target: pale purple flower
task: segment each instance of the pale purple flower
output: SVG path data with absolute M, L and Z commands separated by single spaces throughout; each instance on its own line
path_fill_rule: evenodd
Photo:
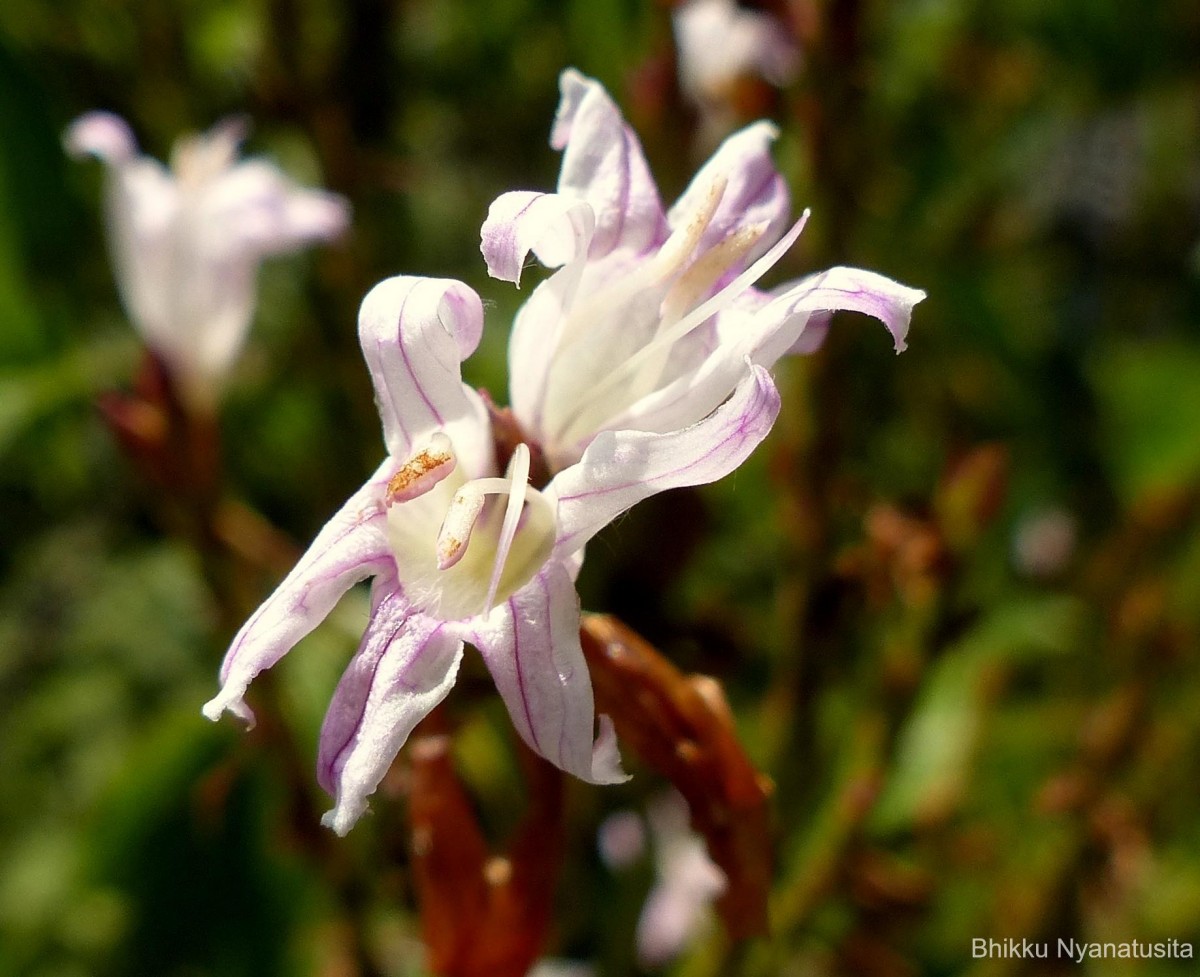
M 320 737 L 318 779 L 337 801 L 325 821 L 341 835 L 353 825 L 414 726 L 449 693 L 467 641 L 482 654 L 519 734 L 531 748 L 562 769 L 592 783 L 623 780 L 610 721 L 602 717 L 598 738 L 591 684 L 579 640 L 580 612 L 574 581 L 586 542 L 612 519 L 644 497 L 669 488 L 713 481 L 737 467 L 767 433 L 778 411 L 778 397 L 764 370 L 752 368 L 723 406 L 687 430 L 665 433 L 609 432 L 596 438 L 582 458 L 539 491 L 529 486 L 530 450 L 520 443 L 503 475 L 498 475 L 487 412 L 481 398 L 461 381 L 460 364 L 479 342 L 483 321 L 482 301 L 459 282 L 398 276 L 376 286 L 363 301 L 359 319 L 360 342 L 375 386 L 388 457 L 329 522 L 291 573 L 237 634 L 221 668 L 222 691 L 203 709 L 214 720 L 226 709 L 251 722 L 243 696 L 254 675 L 274 664 L 327 615 L 348 587 L 373 576 L 371 616 L 364 637 L 333 696 Z
M 492 276 L 518 283 L 528 254 L 557 271 L 539 285 L 517 313 L 508 360 L 514 413 L 527 436 L 540 445 L 554 470 L 577 461 L 601 431 L 635 430 L 660 434 L 687 428 L 723 404 L 753 366 L 769 368 L 784 354 L 810 352 L 820 345 L 834 310 L 857 310 L 881 319 L 902 351 L 912 308 L 926 294 L 869 271 L 839 266 L 765 292 L 752 286 L 796 242 L 808 214 L 790 226 L 790 196 L 768 153 L 777 130 L 767 122 L 754 123 L 726 140 L 671 209 L 665 211 L 636 137 L 601 84 L 568 69 L 560 79 L 562 95 L 550 142 L 564 155 L 556 193 L 509 192 L 494 201 L 482 230 L 482 251 Z
M 107 164 L 106 219 L 111 254 L 123 305 L 146 344 L 164 361 L 184 396 L 195 405 L 211 407 L 244 341 L 254 311 L 256 273 L 263 258 L 341 235 L 348 223 L 348 204 L 338 195 L 298 187 L 274 165 L 261 159 L 236 160 L 245 127 L 239 119 L 226 120 L 205 134 L 182 138 L 174 146 L 170 168 L 139 152 L 131 130 L 123 119 L 106 112 L 91 112 L 77 119 L 64 134 L 67 148 L 74 156 L 93 155 Z
M 700 933 L 710 915 L 711 902 L 724 891 L 727 883 L 724 873 L 710 858 L 703 838 L 690 830 L 687 803 L 677 791 L 671 791 L 653 799 L 646 809 L 656 879 L 640 914 L 636 935 L 637 955 L 642 967 L 658 967 L 674 958 Z M 641 857 L 647 846 L 642 817 L 628 810 L 611 814 L 601 825 L 598 844 L 602 858 L 611 869 L 626 870 Z
M 709 856 L 703 839 L 689 829 L 689 816 L 686 803 L 680 794 L 672 792 L 655 800 L 647 810 L 655 857 L 656 881 L 644 905 L 637 924 L 636 941 L 639 962 L 646 967 L 659 966 L 674 958 L 700 933 L 709 917 L 712 901 L 725 890 L 727 882 L 724 874 Z
M 675 7 L 672 17 L 676 44 L 680 87 L 685 96 L 702 106 L 723 102 L 742 77 L 759 77 L 775 86 L 784 87 L 795 77 L 800 65 L 800 51 L 785 25 L 769 13 L 742 7 L 733 0 L 690 0 Z

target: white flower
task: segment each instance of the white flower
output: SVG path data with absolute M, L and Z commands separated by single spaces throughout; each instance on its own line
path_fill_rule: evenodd
M 488 666 L 517 731 L 531 748 L 562 769 L 594 784 L 623 781 L 611 722 L 602 718 L 598 737 L 590 677 L 580 644 L 580 606 L 574 585 L 587 541 L 629 506 L 661 490 L 713 481 L 735 469 L 767 433 L 778 411 L 778 398 L 763 370 L 752 369 L 726 404 L 689 430 L 660 435 L 607 431 L 588 452 L 539 491 L 529 484 L 530 449 L 518 443 L 502 477 L 497 475 L 490 425 L 481 397 L 461 381 L 460 363 L 477 346 L 483 326 L 483 304 L 470 287 L 455 281 L 397 276 L 377 285 L 364 300 L 358 321 L 361 343 L 374 383 L 389 456 L 321 531 L 297 565 L 237 634 L 221 667 L 222 690 L 203 710 L 213 720 L 226 710 L 251 721 L 243 696 L 255 675 L 276 663 L 329 613 L 342 594 L 362 579 L 373 578 L 371 617 L 358 650 L 333 695 L 320 737 L 318 780 L 337 800 L 325 822 L 341 835 L 353 826 L 414 726 L 452 689 L 466 641 L 475 646 Z
M 725 402 L 752 368 L 769 369 L 783 354 L 811 352 L 820 345 L 834 310 L 854 310 L 879 318 L 892 334 L 896 350 L 903 350 L 912 308 L 926 294 L 866 270 L 838 266 L 763 293 L 753 286 L 797 240 L 808 214 L 791 225 L 788 191 L 768 152 L 777 130 L 767 122 L 754 123 L 725 141 L 670 210 L 665 212 L 636 137 L 601 85 L 571 69 L 561 75 L 561 99 L 550 142 L 564 154 L 556 193 L 509 191 L 494 201 L 481 232 L 481 249 L 493 277 L 518 283 L 528 254 L 559 270 L 538 286 L 517 314 L 508 352 L 514 415 L 527 436 L 540 445 L 553 471 L 582 458 L 601 432 L 634 431 L 664 434 L 696 424 Z
M 673 22 L 678 58 L 678 73 L 682 92 L 695 103 L 704 106 L 726 101 L 738 80 L 748 76 L 760 77 L 772 85 L 785 86 L 794 78 L 800 63 L 799 51 L 784 25 L 770 14 L 741 7 L 733 0 L 691 0 L 674 8 Z
M 690 830 L 687 803 L 677 791 L 671 791 L 652 800 L 647 808 L 656 880 L 647 898 L 637 924 L 636 943 L 639 963 L 648 969 L 661 966 L 677 956 L 701 931 L 710 915 L 711 902 L 725 891 L 727 883 L 724 873 L 710 858 L 703 838 Z M 598 841 L 601 857 L 611 869 L 626 869 L 640 858 L 647 845 L 642 819 L 632 811 L 620 811 L 609 816 L 601 826 Z
M 238 120 L 227 120 L 206 133 L 177 141 L 169 169 L 153 158 L 141 155 L 128 124 L 114 114 L 93 111 L 77 119 L 64 134 L 67 148 L 74 156 L 93 155 L 107 164 L 106 217 L 110 248 L 121 297 L 131 320 L 147 345 L 160 357 L 179 386 L 179 393 L 195 406 L 211 407 L 242 346 L 254 311 L 256 273 L 263 258 L 290 251 L 311 242 L 335 238 L 347 228 L 349 207 L 339 195 L 298 187 L 273 164 L 257 159 L 236 161 L 245 126 Z

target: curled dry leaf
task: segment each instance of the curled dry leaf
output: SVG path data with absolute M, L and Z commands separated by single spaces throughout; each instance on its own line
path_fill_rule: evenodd
M 735 939 L 767 933 L 767 901 L 773 860 L 768 805 L 774 784 L 751 763 L 738 739 L 731 714 L 719 684 L 711 677 L 683 674 L 638 635 L 616 619 L 600 615 L 584 615 L 581 633 L 582 645 L 592 678 L 598 712 L 611 716 L 621 742 L 674 784 L 688 802 L 693 827 L 705 837 L 711 857 L 725 874 L 728 885 L 716 905 L 723 920 Z
M 430 971 L 440 977 L 524 977 L 542 951 L 551 911 L 554 887 L 563 844 L 562 775 L 556 768 L 531 753 L 524 757 L 531 804 L 504 856 L 491 855 L 466 792 L 453 768 L 448 735 L 426 736 L 415 739 L 409 754 L 411 760 L 410 813 L 412 832 L 412 870 L 418 897 L 423 939 L 427 947 Z

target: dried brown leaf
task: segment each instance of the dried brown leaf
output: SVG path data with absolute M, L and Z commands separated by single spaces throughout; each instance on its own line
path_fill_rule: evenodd
M 713 678 L 682 673 L 636 633 L 612 617 L 585 614 L 580 636 L 590 670 L 598 712 L 611 716 L 622 743 L 674 784 L 689 804 L 693 827 L 705 837 L 711 857 L 727 876 L 727 888 L 716 905 L 730 933 L 736 938 L 767 933 L 767 901 L 773 861 L 769 815 L 772 782 L 751 763 L 738 739 L 731 714 L 720 686 Z
M 491 855 L 468 797 L 453 768 L 447 735 L 417 738 L 411 749 L 410 815 L 412 828 L 412 865 L 419 902 L 423 938 L 428 949 L 430 971 L 443 977 L 523 977 L 543 950 L 563 845 L 561 773 L 539 758 L 524 756 L 532 801 L 504 856 Z

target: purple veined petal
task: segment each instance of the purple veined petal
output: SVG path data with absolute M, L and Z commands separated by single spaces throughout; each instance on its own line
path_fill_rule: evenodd
M 205 715 L 214 722 L 227 709 L 251 724 L 254 716 L 242 699 L 253 677 L 276 663 L 326 617 L 343 594 L 356 583 L 372 575 L 391 573 L 395 564 L 383 530 L 384 515 L 379 502 L 395 464 L 389 458 L 325 526 L 291 572 L 243 626 L 234 639 L 220 669 L 221 691 L 202 708 Z
M 556 505 L 559 533 L 553 558 L 565 557 L 586 543 L 599 530 L 642 499 L 671 488 L 706 484 L 721 478 L 739 466 L 768 433 L 779 411 L 779 395 L 768 373 L 760 367 L 747 365 L 745 376 L 725 402 L 704 419 L 683 430 L 661 433 L 627 430 L 601 432 L 591 441 L 580 461 L 556 475 L 543 494 Z
M 892 335 L 897 354 L 905 349 L 912 308 L 926 297 L 925 291 L 908 287 L 877 273 L 857 268 L 839 266 L 807 277 L 791 286 L 777 290 L 775 299 L 759 313 L 766 330 L 776 335 L 785 335 L 789 332 L 788 321 L 804 315 L 808 326 L 774 355 L 811 352 L 819 344 L 820 330 L 828 327 L 828 316 L 812 314 L 839 311 L 856 311 L 878 318 Z M 765 352 L 754 357 L 756 361 L 769 364 L 775 361 Z M 816 343 L 805 334 L 814 327 L 819 337 Z
M 365 297 L 359 312 L 359 338 L 373 380 L 388 450 L 393 457 L 402 461 L 434 431 L 443 430 L 449 434 L 459 458 L 473 468 L 480 468 L 480 458 L 491 449 L 486 448 L 487 427 L 483 405 L 461 381 L 461 362 L 477 347 L 483 327 L 483 308 L 478 295 L 465 284 L 453 280 L 397 276 L 377 284 Z
M 660 198 L 639 141 L 602 85 L 570 68 L 560 75 L 561 98 L 551 135 L 551 146 L 564 151 L 557 190 L 563 195 L 588 200 L 596 214 L 596 233 L 589 253 L 598 258 L 621 246 L 641 253 L 665 239 L 666 227 Z
M 374 792 L 415 726 L 447 695 L 456 680 L 464 642 L 449 624 L 420 613 L 413 612 L 397 588 L 378 597 L 361 644 L 336 688 L 321 730 L 318 763 L 318 781 L 335 799 L 335 807 L 322 818 L 338 835 L 345 835 L 366 810 L 368 797 Z
M 492 203 L 481 230 L 481 251 L 491 277 L 519 285 L 525 261 L 531 252 L 547 267 L 558 267 L 586 256 L 593 238 L 595 227 L 595 214 L 590 203 L 566 195 L 525 191 L 514 191 L 503 194 Z
M 810 315 L 799 336 L 786 352 L 791 355 L 809 355 L 817 351 L 823 344 L 828 334 L 832 319 L 832 312 L 818 312 Z
M 779 131 L 771 122 L 759 121 L 728 137 L 694 177 L 688 187 L 668 212 L 668 221 L 673 228 L 687 220 L 696 210 L 716 179 L 722 176 L 728 181 L 720 202 L 698 245 L 697 252 L 703 252 L 739 229 L 765 223 L 768 227 L 756 247 L 747 253 L 737 270 L 748 265 L 772 245 L 790 223 L 790 198 L 786 183 L 777 170 L 770 154 L 770 148 Z
M 718 346 L 696 370 L 687 372 L 645 396 L 607 423 L 608 428 L 663 432 L 687 426 L 706 414 L 725 398 L 743 373 L 746 358 L 769 369 L 782 355 L 813 353 L 823 342 L 830 325 L 832 309 L 861 311 L 882 320 L 897 341 L 897 351 L 902 350 L 912 307 L 926 295 L 874 273 L 850 268 L 835 268 L 766 294 L 750 288 L 739 299 L 737 304 L 716 314 Z
M 131 161 L 138 153 L 138 145 L 131 129 L 126 121 L 113 113 L 102 111 L 93 111 L 80 116 L 68 127 L 63 138 L 66 149 L 74 157 L 92 155 L 110 165 L 117 165 Z
M 612 722 L 602 715 L 599 736 L 593 741 L 595 714 L 591 682 L 579 640 L 580 614 L 578 597 L 566 567 L 552 562 L 476 626 L 470 638 L 482 655 L 505 702 L 515 728 L 530 747 L 558 767 L 585 781 L 598 784 L 622 782 L 628 777 L 622 772 Z

